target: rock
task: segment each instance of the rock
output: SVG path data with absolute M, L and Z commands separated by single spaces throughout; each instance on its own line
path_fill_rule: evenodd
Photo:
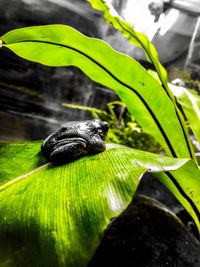
M 86 106 L 95 106 L 96 108 L 105 109 L 107 102 L 118 99 L 114 92 L 98 85 L 93 82 L 77 69 L 72 67 L 53 68 L 44 66 L 21 59 L 7 49 L 3 48 L 0 51 L 1 64 L 0 69 L 0 114 L 1 128 L 0 139 L 9 140 L 43 139 L 54 130 L 62 123 L 67 121 L 89 119 L 92 117 L 90 112 L 72 109 L 62 106 L 63 103 L 71 103 Z M 32 0 L 0 0 L 1 20 L 0 36 L 10 30 L 17 28 L 36 25 L 57 24 L 65 24 L 73 27 L 83 33 L 89 36 L 101 37 L 102 33 L 99 28 L 99 24 L 102 20 L 96 12 L 91 7 L 87 1 L 76 0 L 72 1 L 68 0 L 40 0 L 36 1 Z
M 154 178 L 152 173 L 148 173 L 148 172 L 144 174 L 138 186 L 136 194 L 143 195 L 154 199 L 160 202 L 169 208 L 173 213 L 177 214 L 182 207 L 180 203 L 178 201 L 169 190 L 156 179 Z
M 178 201 L 175 197 L 167 188 L 154 178 L 152 174 L 150 173 L 145 173 L 142 178 L 137 189 L 136 195 L 137 194 L 141 194 L 146 196 L 157 200 L 163 204 L 168 207 L 168 209 L 174 213 L 177 217 L 179 217 L 186 227 L 191 232 L 197 237 L 198 237 L 198 230 L 192 218 L 189 214 Z
M 130 205 L 119 217 L 113 220 L 106 231 L 102 241 L 88 267 L 105 267 L 109 266 L 116 267 L 163 267 L 167 266 L 174 267 L 200 267 L 200 244 L 191 233 L 188 232 L 179 219 L 157 201 L 147 197 L 141 196 L 135 196 L 132 203 Z
M 96 18 L 97 16 L 96 14 L 90 6 L 90 4 L 85 1 L 77 0 L 72 1 L 68 0 L 37 0 L 39 1 L 31 0 L 0 0 L 0 10 L 4 10 L 1 13 L 1 25 L 0 34 L 6 33 L 6 32 L 15 28 L 38 25 L 51 24 L 67 24 L 77 29 L 85 34 L 92 36 L 99 36 L 98 25 Z M 91 23 L 95 20 L 97 23 Z

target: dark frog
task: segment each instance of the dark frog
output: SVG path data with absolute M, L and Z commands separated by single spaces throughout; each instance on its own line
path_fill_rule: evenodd
M 97 120 L 88 120 L 84 121 L 73 121 L 62 124 L 59 129 L 47 137 L 44 141 L 42 145 L 41 150 L 48 160 L 54 163 L 61 164 L 75 159 L 88 154 L 93 154 L 98 153 L 104 151 L 106 147 L 104 141 L 109 128 L 108 123 L 103 121 Z

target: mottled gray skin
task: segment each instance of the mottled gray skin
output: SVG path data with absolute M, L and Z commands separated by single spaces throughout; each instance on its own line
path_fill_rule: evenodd
M 62 124 L 59 129 L 47 137 L 44 141 L 42 145 L 41 150 L 48 160 L 54 163 L 58 164 L 62 164 L 73 160 L 87 154 L 93 154 L 101 152 L 105 150 L 105 145 L 104 141 L 108 131 L 109 127 L 108 123 L 103 121 L 97 120 L 88 120 L 84 121 L 73 121 Z

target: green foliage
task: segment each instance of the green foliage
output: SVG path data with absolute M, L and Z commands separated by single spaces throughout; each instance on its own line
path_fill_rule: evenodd
M 143 48 L 148 58 L 156 68 L 159 81 L 144 69 L 138 62 L 126 55 L 119 53 L 101 40 L 87 37 L 70 27 L 62 25 L 51 25 L 22 28 L 8 32 L 0 38 L 1 47 L 9 49 L 22 58 L 50 66 L 75 66 L 79 68 L 93 80 L 114 90 L 127 108 L 129 112 L 124 118 L 115 115 L 111 107 L 109 116 L 113 124 L 110 139 L 125 140 L 133 146 L 134 130 L 138 129 L 134 120 L 140 125 L 145 134 L 152 135 L 156 141 L 162 146 L 169 158 L 117 145 L 107 145 L 107 149 L 104 153 L 86 157 L 62 166 L 55 166 L 50 163 L 46 163 L 40 152 L 40 142 L 33 143 L 6 145 L 1 146 L 0 151 L 2 156 L 0 162 L 1 166 L 0 207 L 0 266 L 16 266 L 16 257 L 21 266 L 86 266 L 98 245 L 101 237 L 111 218 L 120 214 L 130 202 L 144 172 L 149 171 L 154 172 L 157 179 L 165 185 L 183 205 L 192 217 L 200 231 L 200 171 L 194 154 L 184 118 L 181 112 L 183 112 L 194 134 L 199 138 L 199 120 L 196 126 L 194 121 L 199 119 L 199 102 L 183 90 L 179 96 L 174 97 L 168 85 L 166 71 L 159 62 L 157 52 L 146 36 L 135 31 L 115 13 L 113 9 L 104 0 L 91 0 L 93 6 L 104 12 L 105 19 L 119 30 L 135 44 Z M 120 126 L 124 133 L 118 132 L 116 125 Z M 101 116 L 107 116 L 106 112 L 102 112 Z
M 121 32 L 132 44 L 142 48 L 144 51 L 148 60 L 150 61 L 155 68 L 157 77 L 159 78 L 159 81 L 166 93 L 173 103 L 176 113 L 181 124 L 182 130 L 184 134 L 186 140 L 188 144 L 188 148 L 190 151 L 190 156 L 195 160 L 191 143 L 189 139 L 189 135 L 185 125 L 184 118 L 181 112 L 178 107 L 178 104 L 172 93 L 168 84 L 168 80 L 167 73 L 165 69 L 160 62 L 158 56 L 157 52 L 154 46 L 145 35 L 134 30 L 131 25 L 122 19 L 113 7 L 108 1 L 104 0 L 87 0 L 91 3 L 92 7 L 103 12 L 105 20 L 115 28 Z
M 190 156 L 195 159 L 194 155 L 192 151 L 192 146 L 190 142 L 189 137 L 187 130 L 185 126 L 184 119 L 177 105 L 176 100 L 173 95 L 168 85 L 168 80 L 167 73 L 165 69 L 159 61 L 158 54 L 154 46 L 147 37 L 147 36 L 134 30 L 131 25 L 122 19 L 113 7 L 108 1 L 104 0 L 87 0 L 91 3 L 92 7 L 103 12 L 104 17 L 107 22 L 122 33 L 132 44 L 142 48 L 144 51 L 148 60 L 150 61 L 155 68 L 156 71 L 163 89 L 166 93 L 173 103 L 176 113 L 181 124 L 182 130 L 184 134 L 186 140 L 188 144 L 188 148 L 190 151 Z
M 119 15 L 113 7 L 108 1 L 104 0 L 88 0 L 91 4 L 93 8 L 102 11 L 104 16 L 105 20 L 115 28 L 121 32 L 132 44 L 139 47 L 143 49 L 145 53 L 148 60 L 154 65 L 157 72 L 158 76 L 168 92 L 169 95 L 173 98 L 173 97 L 168 89 L 167 80 L 167 73 L 165 69 L 161 64 L 159 61 L 158 55 L 156 50 L 154 46 L 150 41 L 145 34 L 135 31 L 132 26 L 121 17 Z
M 170 83 L 169 87 L 173 93 L 176 100 L 176 102 L 180 109 L 180 111 L 183 115 L 185 119 L 185 123 L 187 127 L 188 131 L 193 133 L 195 137 L 199 144 L 200 144 L 200 97 L 196 91 L 194 90 L 188 89 L 184 87 L 175 85 Z M 152 76 L 153 77 L 158 80 L 158 76 L 156 72 L 151 70 L 147 70 Z
M 192 160 L 168 158 L 119 145 L 109 144 L 105 152 L 97 155 L 91 155 L 61 166 L 55 166 L 51 163 L 47 163 L 40 152 L 41 141 L 4 145 L 0 145 L 0 167 L 2 171 L 0 190 L 0 266 L 18 266 L 22 267 L 51 266 L 83 267 L 87 265 L 98 245 L 105 229 L 112 218 L 118 216 L 130 203 L 142 175 L 148 170 L 164 175 L 170 173 L 172 177 L 176 177 L 176 172 L 189 173 L 193 174 L 189 189 L 186 179 L 180 179 L 179 184 L 185 188 L 186 194 L 192 192 L 185 204 L 193 214 L 193 209 L 190 205 L 193 197 L 196 202 L 200 199 L 195 197 L 194 192 L 199 194 L 200 182 L 197 178 L 199 171 Z M 171 186 L 169 178 L 165 178 L 165 182 Z M 199 223 L 194 212 L 194 217 L 199 228 Z
M 107 140 L 109 142 L 126 145 L 127 146 L 135 148 L 140 150 L 147 151 L 155 153 L 162 152 L 162 149 L 160 145 L 156 142 L 154 138 L 147 134 L 142 132 L 138 132 L 131 129 L 134 125 L 130 122 L 124 128 L 120 129 L 115 128 L 111 128 L 108 135 Z
M 157 142 L 159 142 L 167 154 L 176 157 L 190 157 L 194 158 L 191 142 L 186 137 L 183 126 L 171 100 L 163 89 L 159 82 L 150 75 L 138 62 L 131 58 L 114 50 L 107 44 L 101 40 L 87 37 L 70 27 L 62 25 L 49 25 L 45 26 L 40 26 L 17 29 L 9 32 L 1 37 L 4 43 L 2 47 L 6 47 L 25 59 L 35 61 L 50 66 L 67 66 L 72 65 L 78 67 L 93 80 L 114 90 L 125 104 L 131 114 L 133 114 L 137 122 L 143 129 L 147 133 L 153 136 Z
M 189 91 L 189 90 L 179 86 L 175 86 L 171 84 L 170 87 L 176 97 L 178 102 L 182 108 L 182 111 L 185 116 L 187 120 L 188 125 L 191 129 L 196 138 L 200 145 L 200 96 L 196 94 L 192 93 L 192 91 Z

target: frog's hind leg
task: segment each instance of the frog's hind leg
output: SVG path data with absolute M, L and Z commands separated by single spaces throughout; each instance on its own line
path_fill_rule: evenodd
M 72 161 L 73 160 L 80 157 L 81 156 L 86 154 L 86 149 L 85 151 L 86 145 L 86 143 L 84 142 L 79 142 L 75 141 L 77 142 L 72 142 L 64 144 L 60 147 L 57 149 L 53 150 L 51 154 L 50 155 L 50 161 L 56 164 L 61 164 Z

